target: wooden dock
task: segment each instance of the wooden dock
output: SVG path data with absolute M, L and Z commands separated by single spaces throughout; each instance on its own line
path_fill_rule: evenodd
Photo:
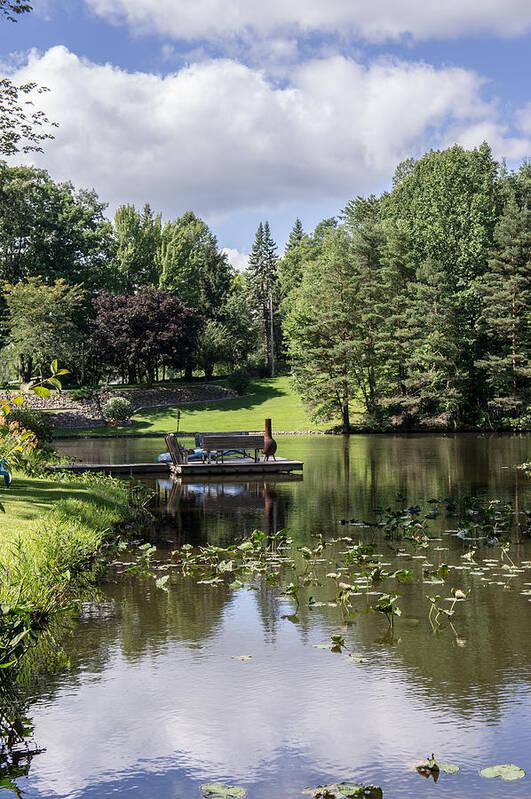
M 171 474 L 180 477 L 199 479 L 208 475 L 228 476 L 237 474 L 244 475 L 261 475 L 288 474 L 294 471 L 302 471 L 304 464 L 300 461 L 278 458 L 274 461 L 255 460 L 251 458 L 236 458 L 220 462 L 210 462 L 194 461 L 186 463 L 173 465 L 169 463 L 99 464 L 78 463 L 47 466 L 47 471 L 76 473 L 95 472 L 114 475 L 152 475 L 167 476 Z
M 226 475 L 239 474 L 243 475 L 260 474 L 275 474 L 290 473 L 294 471 L 302 471 L 304 462 L 277 457 L 276 460 L 265 461 L 263 458 L 256 461 L 252 458 L 240 458 L 228 459 L 223 462 L 219 461 L 214 462 L 191 461 L 187 463 L 171 464 L 171 470 L 172 474 L 189 477 L 190 476 L 200 478 L 207 475 Z
M 76 473 L 95 472 L 116 475 L 163 475 L 168 476 L 170 472 L 170 463 L 153 463 L 117 464 L 89 464 L 81 463 L 54 465 L 45 467 L 47 471 L 60 472 L 71 472 Z

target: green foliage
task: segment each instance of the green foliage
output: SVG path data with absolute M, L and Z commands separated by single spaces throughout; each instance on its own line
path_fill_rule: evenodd
M 316 418 L 331 419 L 341 416 L 343 430 L 348 431 L 350 427 L 350 408 L 359 386 L 356 376 L 357 350 L 356 323 L 360 318 L 357 294 L 359 283 L 355 265 L 351 255 L 351 247 L 348 235 L 344 227 L 328 233 L 324 240 L 321 254 L 316 260 L 308 263 L 301 284 L 294 297 L 294 301 L 285 321 L 285 326 L 292 363 L 294 384 Z
M 166 223 L 162 229 L 160 245 L 157 254 L 157 264 L 160 277 L 160 287 L 174 291 L 186 305 L 200 310 L 207 319 L 219 319 L 226 298 L 229 292 L 231 279 L 231 270 L 225 254 L 218 250 L 216 239 L 206 224 L 190 211 L 177 220 Z
M 79 335 L 74 320 L 76 310 L 82 303 L 84 293 L 80 285 L 69 286 L 62 278 L 49 285 L 40 277 L 29 277 L 26 281 L 11 284 L 5 283 L 4 291 L 8 314 L 9 333 L 9 342 L 19 359 L 19 377 L 22 382 L 28 382 L 32 379 L 34 366 L 38 368 L 41 376 L 45 367 L 53 357 L 60 357 L 62 361 L 71 361 L 72 349 Z
M 0 279 L 13 283 L 32 277 L 42 276 L 49 285 L 62 278 L 69 285 L 82 284 L 89 295 L 115 283 L 115 272 L 110 266 L 115 249 L 112 225 L 103 215 L 106 205 L 100 201 L 93 190 L 75 190 L 71 183 L 55 183 L 44 170 L 23 166 L 10 166 L 0 161 Z
M 144 286 L 157 286 L 159 276 L 158 272 L 157 255 L 161 245 L 162 227 L 160 214 L 154 217 L 150 207 L 147 203 L 142 212 L 138 212 L 133 205 L 121 205 L 116 212 L 114 221 L 118 247 L 116 256 L 117 270 L 122 289 L 126 293 L 130 293 Z
M 246 274 L 247 288 L 250 308 L 260 329 L 263 343 L 263 356 L 265 364 L 272 370 L 273 364 L 273 359 L 277 359 L 281 353 L 282 334 L 279 310 L 279 290 L 278 279 L 276 245 L 271 235 L 268 221 L 259 224 L 250 256 Z
M 55 428 L 53 421 L 49 414 L 36 410 L 21 406 L 16 406 L 11 411 L 9 417 L 9 421 L 15 421 L 23 428 L 32 432 L 38 440 L 40 445 L 50 442 Z
M 236 394 L 242 395 L 248 392 L 250 384 L 250 376 L 245 370 L 239 370 L 232 373 L 227 379 L 227 386 L 238 393 Z
M 132 403 L 128 399 L 121 397 L 112 397 L 103 406 L 103 412 L 104 418 L 114 424 L 122 424 L 129 420 L 133 411 Z
M 93 397 L 94 389 L 90 387 L 86 386 L 81 387 L 68 390 L 68 395 L 72 400 L 76 401 L 89 400 Z
M 531 207 L 531 197 L 519 208 L 514 193 L 509 196 L 494 234 L 495 243 L 488 264 L 488 270 L 476 283 L 482 307 L 476 327 L 487 340 L 487 347 L 476 361 L 476 365 L 485 374 L 490 393 L 487 405 L 494 420 L 505 420 L 509 422 L 525 413 L 530 401 L 531 370 L 530 359 L 531 347 L 529 335 L 531 316 Z

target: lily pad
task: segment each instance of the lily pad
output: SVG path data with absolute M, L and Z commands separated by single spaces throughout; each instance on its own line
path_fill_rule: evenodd
M 526 775 L 525 771 L 519 767 L 513 764 L 504 764 L 483 768 L 479 772 L 482 777 L 489 778 L 494 778 L 499 777 L 504 780 L 509 781 L 520 779 Z
M 232 659 L 240 661 L 246 661 L 252 659 L 252 655 L 241 655 L 237 656 L 231 656 L 231 660 Z
M 215 797 L 215 799 L 242 799 L 246 796 L 247 792 L 245 788 L 234 786 L 229 786 L 219 783 L 211 783 L 200 786 L 200 790 L 208 797 Z

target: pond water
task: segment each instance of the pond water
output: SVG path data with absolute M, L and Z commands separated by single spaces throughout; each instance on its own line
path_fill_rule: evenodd
M 373 529 L 340 524 L 341 519 L 368 519 L 374 507 L 393 504 L 398 492 L 412 504 L 470 495 L 512 502 L 518 510 L 529 505 L 531 481 L 510 467 L 530 458 L 527 436 L 383 436 L 279 438 L 279 454 L 305 461 L 304 478 L 188 484 L 154 481 L 158 504 L 157 558 L 162 561 L 182 543 L 225 545 L 257 528 L 269 534 L 286 527 L 296 545 L 315 546 L 315 534 L 373 541 L 388 567 L 413 569 L 414 582 L 377 588 L 396 591 L 402 614 L 391 629 L 383 614 L 363 612 L 376 598 L 361 593 L 360 615 L 346 623 L 339 608 L 326 604 L 336 598 L 336 582 L 324 575 L 331 565 L 322 564 L 320 584 L 302 594 L 299 609 L 293 600 L 279 601 L 280 588 L 257 578 L 240 590 L 230 589 L 228 580 L 218 585 L 198 585 L 195 579 L 173 576 L 167 592 L 156 588 L 152 579 L 124 577 L 105 584 L 100 605 L 88 607 L 65 646 L 69 665 L 35 687 L 29 699 L 37 744 L 47 749 L 33 760 L 28 776 L 17 780 L 26 797 L 109 797 L 201 799 L 200 784 L 216 781 L 246 787 L 250 799 L 295 799 L 305 787 L 342 781 L 380 784 L 386 799 L 413 797 L 519 797 L 531 797 L 531 542 L 511 543 L 510 556 L 518 570 L 504 569 L 499 547 L 481 548 L 476 560 L 482 569 L 452 568 L 446 586 L 424 584 L 422 570 L 446 564 L 463 567 L 470 545 L 449 532 L 456 524 L 443 513 L 429 525 L 429 535 L 437 538 L 425 552 L 389 542 Z M 62 449 L 85 460 L 150 461 L 162 448 L 156 439 L 63 442 Z M 451 624 L 435 630 L 429 622 L 427 596 L 441 590 L 448 597 L 450 585 L 471 593 L 457 607 Z M 442 775 L 436 784 L 419 776 L 412 767 L 432 754 L 461 766 L 458 775 Z M 529 776 L 514 782 L 483 779 L 477 769 L 501 763 L 517 763 Z M 361 663 L 319 646 L 329 643 L 331 634 L 342 634 L 349 651 L 364 658 Z M 309 593 L 318 603 L 310 608 Z

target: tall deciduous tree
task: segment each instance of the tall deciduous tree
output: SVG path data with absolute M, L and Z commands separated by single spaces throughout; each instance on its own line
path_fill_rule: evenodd
M 209 319 L 218 320 L 222 313 L 222 309 L 230 289 L 232 272 L 225 253 L 218 249 L 217 240 L 204 221 L 200 219 L 192 212 L 187 212 L 180 218 L 164 225 L 158 255 L 158 260 L 161 288 L 174 291 L 184 303 L 198 309 Z
M 62 278 L 48 285 L 39 277 L 33 277 L 15 284 L 4 284 L 4 292 L 8 315 L 8 343 L 18 360 L 20 382 L 30 382 L 34 369 L 38 369 L 41 376 L 48 368 L 48 364 L 58 357 L 64 365 L 70 364 L 76 356 L 76 346 L 79 342 L 79 335 L 75 322 L 75 314 L 83 299 L 83 291 L 80 285 L 68 285 Z
M 133 205 L 123 205 L 119 207 L 115 215 L 115 228 L 118 247 L 116 256 L 117 272 L 124 292 L 132 292 L 142 287 L 148 286 L 157 287 L 159 278 L 157 260 L 157 254 L 161 244 L 161 236 L 162 230 L 160 214 L 154 216 L 149 205 L 147 203 L 140 214 Z
M 99 364 L 119 369 L 131 382 L 144 378 L 151 382 L 155 379 L 158 368 L 167 366 L 182 370 L 196 351 L 199 335 L 203 325 L 203 318 L 196 309 L 188 308 L 172 292 L 151 288 L 143 288 L 133 295 L 115 295 L 103 294 L 94 300 L 95 312 L 92 337 L 92 349 Z
M 62 279 L 71 284 L 82 283 L 89 293 L 115 284 L 110 266 L 115 252 L 115 242 L 111 223 L 102 214 L 107 205 L 100 201 L 94 191 L 76 191 L 70 183 L 55 183 L 45 171 L 29 167 L 11 167 L 0 161 L 0 278 L 12 282 L 40 275 L 46 283 Z
M 488 263 L 488 272 L 478 280 L 478 288 L 482 303 L 482 309 L 478 324 L 479 331 L 487 337 L 488 345 L 483 356 L 477 360 L 477 365 L 484 373 L 490 390 L 489 407 L 494 417 L 516 418 L 525 411 L 530 399 L 531 369 L 530 359 L 531 349 L 530 332 L 531 310 L 531 214 L 529 194 L 520 208 L 513 193 L 509 198 L 495 232 L 495 245 Z

